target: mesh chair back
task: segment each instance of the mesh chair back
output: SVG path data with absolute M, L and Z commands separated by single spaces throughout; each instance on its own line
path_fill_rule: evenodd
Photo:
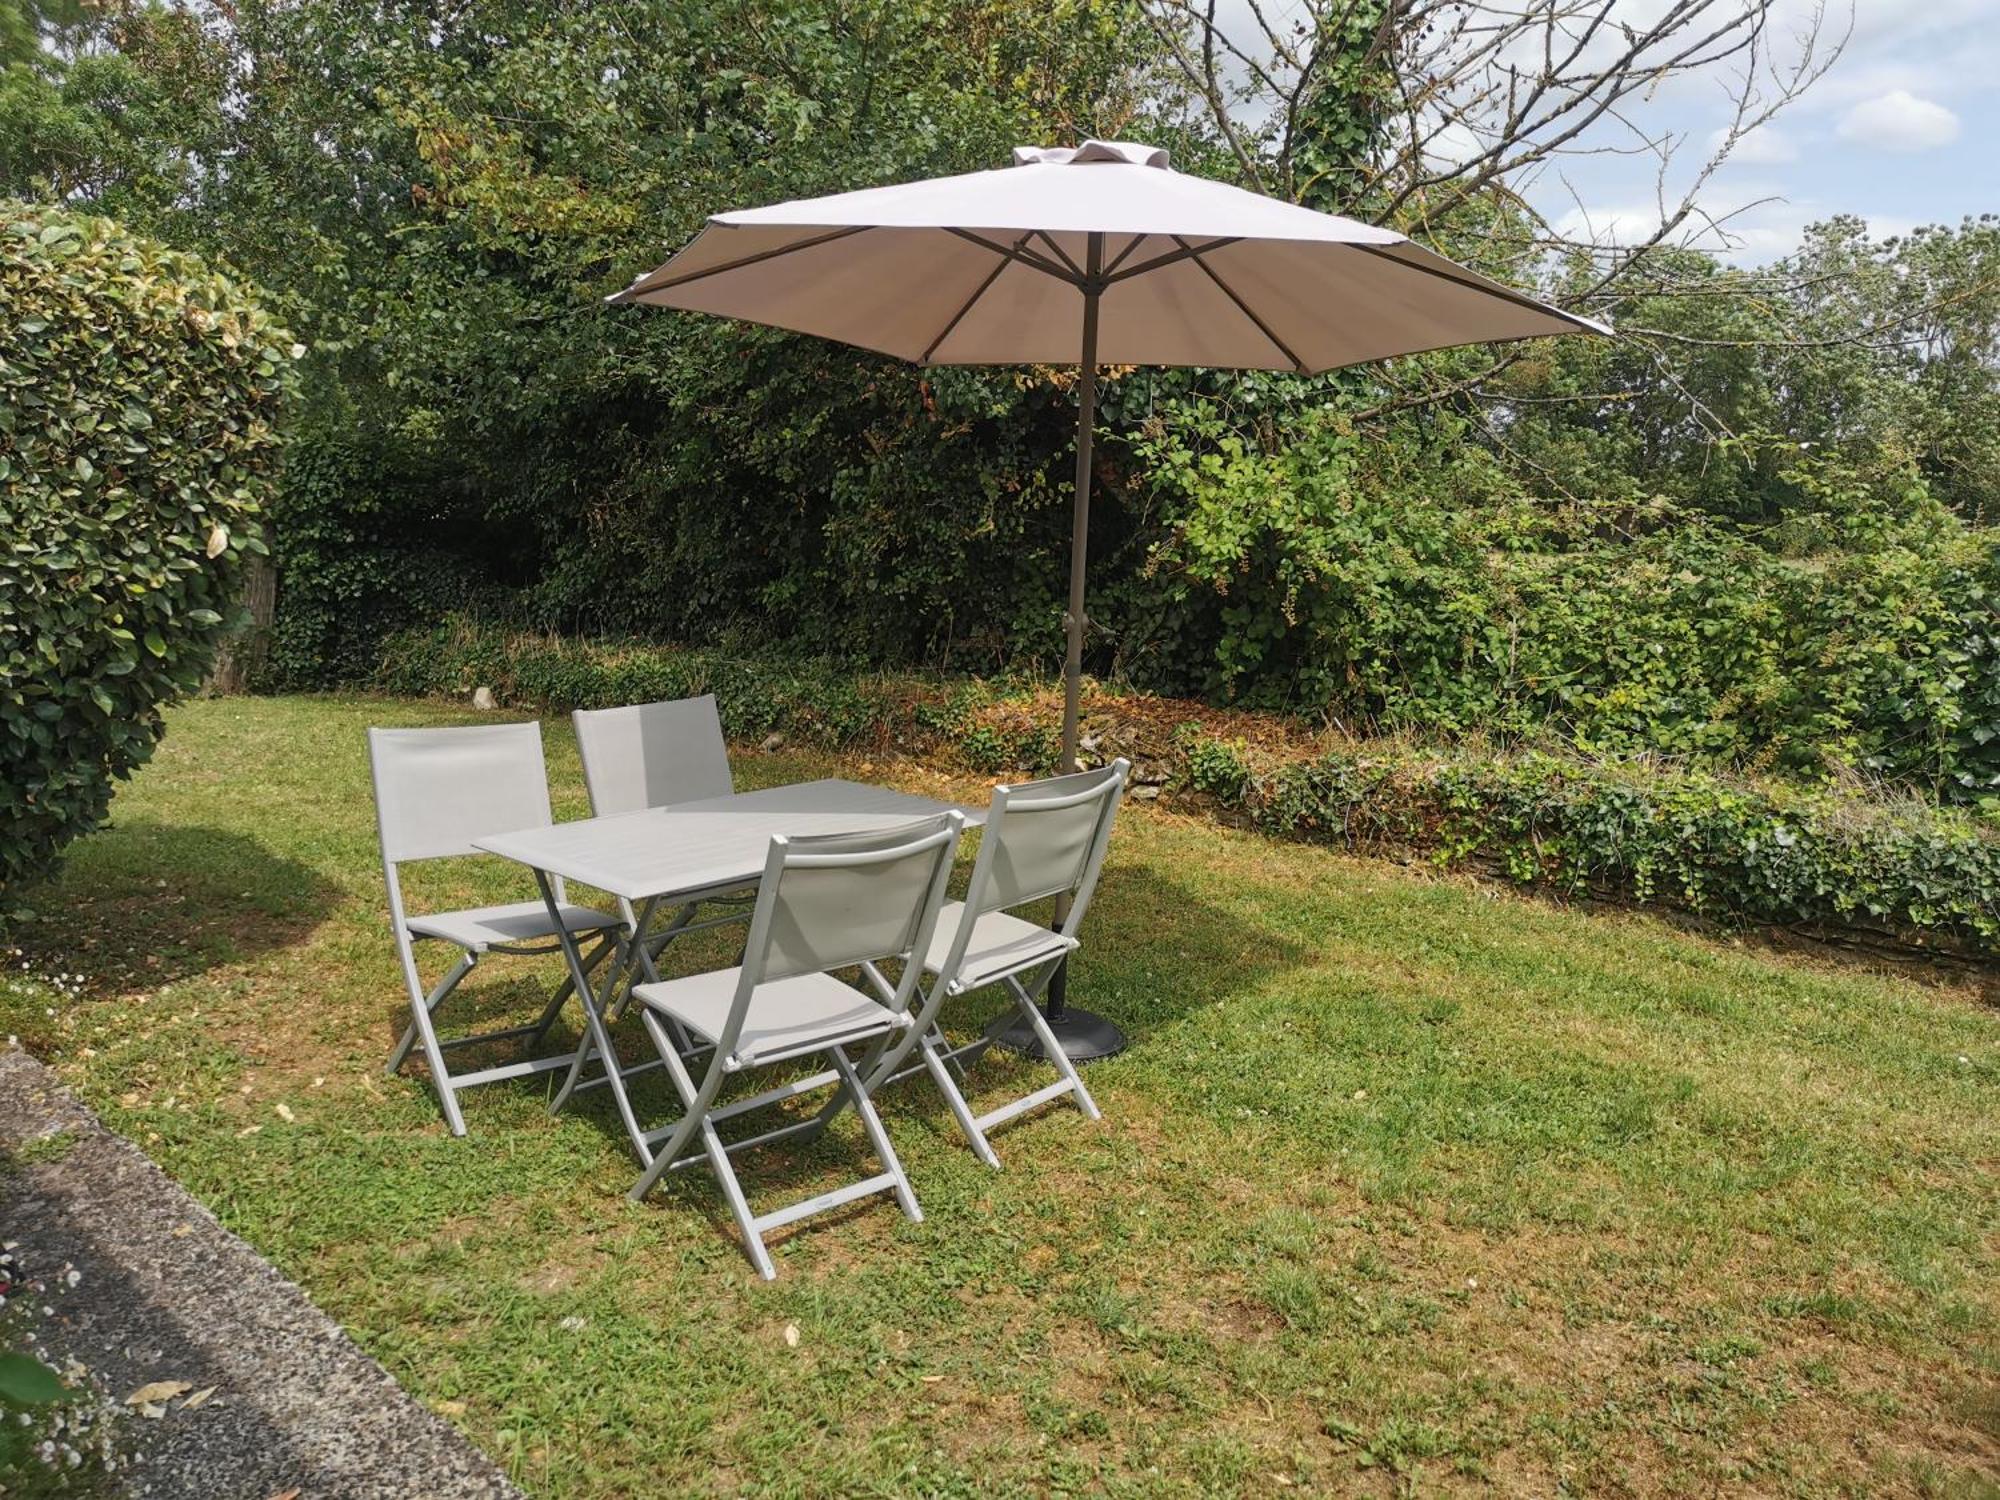
M 600 710 L 577 710 L 572 717 L 594 816 L 605 816 L 726 795 L 734 789 L 715 697 L 705 696 Z
M 1011 908 L 1054 895 L 1079 893 L 1095 877 L 1130 763 L 1121 759 L 1110 766 L 996 790 L 968 900 L 976 915 Z
M 746 950 L 746 970 L 763 982 L 893 957 L 907 957 L 928 934 L 941 901 L 963 824 L 962 816 L 954 812 L 871 833 L 775 839 Z
M 475 853 L 473 839 L 547 825 L 552 821 L 539 722 L 460 727 L 369 730 L 369 746 L 383 856 L 387 864 Z

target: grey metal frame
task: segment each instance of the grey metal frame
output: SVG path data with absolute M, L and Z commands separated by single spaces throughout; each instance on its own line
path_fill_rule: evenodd
M 573 710 L 572 722 L 593 816 L 605 817 L 730 795 L 735 790 L 715 695 L 593 710 Z M 640 925 L 631 901 L 617 898 L 629 932 L 642 932 L 647 955 L 656 962 L 668 945 L 692 932 L 749 921 L 755 891 L 740 886 L 684 893 L 660 926 Z M 721 902 L 728 908 L 720 915 L 698 921 L 701 906 Z M 612 1015 L 622 1014 L 628 991 L 614 995 Z
M 883 1191 L 892 1191 L 908 1218 L 920 1222 L 922 1211 L 871 1100 L 873 1090 L 845 1049 L 905 1030 L 966 818 L 951 811 L 894 828 L 864 833 L 772 838 L 726 1020 L 712 1031 L 708 1067 L 697 1085 L 668 1024 L 694 1023 L 674 1010 L 675 988 L 710 975 L 635 987 L 643 1023 L 684 1105 L 680 1120 L 641 1138 L 652 1153 L 629 1196 L 640 1201 L 669 1170 L 706 1163 L 724 1193 L 750 1259 L 765 1280 L 777 1274 L 763 1237 L 767 1231 Z M 798 1134 L 819 1132 L 841 1108 L 853 1106 L 883 1171 L 850 1184 L 760 1215 L 752 1211 L 730 1159 L 731 1153 Z M 776 1051 L 742 1048 L 744 1030 L 760 1000 L 775 1003 L 769 987 L 782 981 L 825 977 L 826 984 L 852 990 L 864 1013 L 801 1027 Z M 835 1097 L 819 1114 L 725 1144 L 716 1128 L 721 1122 L 831 1085 Z M 725 1082 L 741 1072 L 823 1054 L 833 1067 L 719 1107 L 714 1102 Z M 857 966 L 874 993 L 874 1000 L 830 977 L 831 971 Z M 907 910 L 893 900 L 897 877 L 915 898 Z M 891 960 L 901 963 L 900 981 L 892 986 L 878 965 Z
M 987 1135 L 996 1127 L 1067 1093 L 1088 1120 L 1102 1116 L 1072 1061 L 1051 1030 L 1038 1004 L 1052 979 L 1079 946 L 1080 928 L 1102 871 L 1115 816 L 1129 775 L 1130 762 L 1122 757 L 1109 766 L 1021 785 L 996 787 L 952 941 L 940 960 L 921 965 L 932 978 L 912 1027 L 863 1064 L 870 1092 L 918 1072 L 928 1072 L 976 1154 L 991 1168 L 1001 1165 Z M 995 984 L 1003 984 L 1041 1044 L 1042 1055 L 1059 1073 L 1058 1081 L 976 1116 L 959 1085 L 967 1067 L 989 1048 L 986 1036 L 953 1047 L 938 1020 L 945 1001 Z M 981 956 L 972 946 L 980 919 L 1054 896 L 1062 917 L 1047 946 L 1032 945 L 1016 964 L 978 968 L 976 982 L 967 982 L 968 960 Z M 920 1053 L 920 1064 L 902 1066 L 913 1048 Z
M 446 1052 L 475 1044 L 526 1038 L 529 1052 L 540 1043 L 577 987 L 577 974 L 587 977 L 614 948 L 617 917 L 571 905 L 560 882 L 545 895 L 542 912 L 487 908 L 410 915 L 399 878 L 401 865 L 439 858 L 483 855 L 472 841 L 487 834 L 548 825 L 552 819 L 538 722 L 446 728 L 369 730 L 369 748 L 391 929 L 411 1004 L 411 1019 L 384 1070 L 393 1077 L 420 1044 L 449 1129 L 455 1137 L 468 1134 L 457 1094 L 468 1088 L 571 1066 L 576 1053 L 541 1057 L 455 1074 L 448 1067 Z M 434 1020 L 439 1009 L 485 954 L 540 955 L 573 948 L 578 933 L 598 938 L 588 955 L 581 955 L 533 1023 L 460 1037 L 440 1037 Z M 469 944 L 412 929 L 412 922 L 446 923 L 504 911 L 511 929 L 505 941 L 478 939 Z M 416 961 L 415 942 L 455 941 L 461 956 L 437 983 L 426 990 Z M 599 919 L 572 924 L 565 914 Z

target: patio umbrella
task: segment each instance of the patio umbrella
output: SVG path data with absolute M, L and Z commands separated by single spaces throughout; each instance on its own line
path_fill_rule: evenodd
M 1092 141 L 1075 148 L 1017 147 L 1011 167 L 717 214 L 681 252 L 610 299 L 693 310 L 821 336 L 928 365 L 1078 365 L 1080 402 L 1068 600 L 1062 766 L 1076 768 L 1096 370 L 1100 364 L 1248 368 L 1310 373 L 1442 347 L 1608 329 L 1465 269 L 1393 232 L 1172 170 L 1165 151 L 1140 144 Z M 1050 1022 L 1075 1057 L 1101 1056 L 1124 1045 L 1114 1026 L 1063 1005 L 1059 986 L 1050 989 Z

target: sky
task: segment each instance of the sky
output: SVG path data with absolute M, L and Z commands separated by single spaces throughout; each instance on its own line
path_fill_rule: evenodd
M 1701 192 L 1702 208 L 1726 219 L 1727 255 L 1740 263 L 1759 264 L 1793 249 L 1804 226 L 1837 213 L 1858 213 L 1879 237 L 2000 208 L 2000 0 L 1854 0 L 1853 7 L 1828 5 L 1821 34 L 1849 40 L 1826 74 L 1770 124 L 1742 142 Z M 1566 168 L 1567 183 L 1545 180 L 1536 186 L 1542 210 L 1574 227 L 1586 213 L 1598 226 L 1659 222 L 1650 171 L 1624 158 L 1600 158 Z M 1721 81 L 1691 81 L 1651 105 L 1647 128 L 1673 131 L 1684 143 L 1681 156 L 1690 171 L 1730 116 Z M 1802 0 L 1788 6 L 1780 30 L 1795 36 L 1811 15 Z
M 2000 0 L 1823 0 L 1779 0 L 1771 31 L 1773 62 L 1796 57 L 1817 13 L 1822 54 L 1845 35 L 1845 44 L 1822 77 L 1768 125 L 1744 140 L 1700 190 L 1698 203 L 1723 226 L 1693 228 L 1681 237 L 1744 264 L 1763 263 L 1794 249 L 1806 224 L 1842 213 L 1858 214 L 1878 237 L 2000 209 Z M 1658 165 L 1644 157 L 1604 154 L 1570 158 L 1526 187 L 1531 199 L 1563 232 L 1624 241 L 1650 233 L 1660 222 Z M 1690 75 L 1633 104 L 1631 122 L 1650 136 L 1671 138 L 1678 144 L 1665 186 L 1676 204 L 1731 117 L 1728 79 Z M 1247 0 L 1224 0 L 1225 28 L 1249 38 Z M 1264 0 L 1267 14 L 1297 18 L 1303 0 Z M 1636 20 L 1661 9 L 1661 0 L 1618 0 Z M 1633 137 L 1609 125 L 1581 144 L 1608 146 Z

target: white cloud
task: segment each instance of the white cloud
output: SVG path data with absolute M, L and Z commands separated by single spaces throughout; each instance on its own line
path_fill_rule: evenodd
M 1649 239 L 1657 232 L 1662 219 L 1658 204 L 1630 202 L 1575 206 L 1559 217 L 1553 227 L 1560 236 L 1575 241 L 1601 244 L 1630 245 Z
M 1896 152 L 1920 152 L 1948 145 L 1957 140 L 1961 126 L 1957 116 L 1945 107 L 1899 88 L 1854 105 L 1841 119 L 1836 132 L 1841 140 Z
M 1764 265 L 1798 249 L 1807 226 L 1841 212 L 1855 212 L 1854 205 L 1807 200 L 1789 201 L 1754 190 L 1708 205 L 1717 215 L 1714 223 L 1697 215 L 1670 237 L 1666 243 L 1709 252 L 1725 262 L 1740 266 Z M 1632 202 L 1573 206 L 1552 224 L 1558 234 L 1575 240 L 1628 246 L 1650 237 L 1659 228 L 1658 206 Z M 1910 234 L 1918 221 L 1892 214 L 1866 213 L 1869 235 L 1876 239 Z
M 1433 170 L 1457 168 L 1481 154 L 1487 148 L 1475 131 L 1461 122 L 1453 121 L 1432 130 L 1424 144 L 1423 153 L 1426 162 Z
M 1729 153 L 1728 159 L 1732 164 L 1767 166 L 1791 164 L 1799 159 L 1799 149 L 1792 139 L 1770 125 L 1753 128 L 1739 139 Z M 1717 128 L 1709 137 L 1708 146 L 1711 153 L 1720 148 L 1728 138 L 1728 128 Z

